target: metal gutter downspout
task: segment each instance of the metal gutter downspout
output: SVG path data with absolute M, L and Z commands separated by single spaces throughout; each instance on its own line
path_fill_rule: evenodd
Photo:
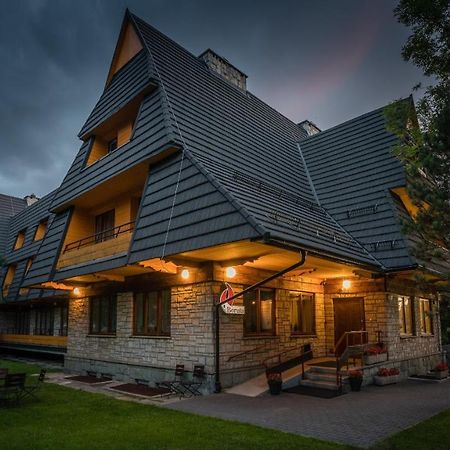
M 300 261 L 256 283 L 240 292 L 221 302 L 220 301 L 215 304 L 215 376 L 215 393 L 220 393 L 222 388 L 220 378 L 220 307 L 224 304 L 229 302 L 277 278 L 303 265 L 306 260 L 306 251 L 301 248 L 300 253 L 301 257 Z

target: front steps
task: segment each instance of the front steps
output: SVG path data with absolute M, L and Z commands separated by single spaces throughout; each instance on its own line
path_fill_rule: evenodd
M 332 391 L 338 391 L 338 387 L 336 381 L 336 369 L 331 367 L 310 366 L 309 370 L 305 374 L 305 378 L 299 381 L 299 385 L 303 387 L 307 387 L 317 389 L 324 389 Z M 343 386 L 345 391 L 345 387 L 348 383 L 348 377 L 343 377 Z

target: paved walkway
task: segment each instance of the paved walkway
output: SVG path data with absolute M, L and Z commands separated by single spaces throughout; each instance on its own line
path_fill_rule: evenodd
M 230 394 L 214 394 L 207 396 L 191 398 L 165 406 L 172 409 L 255 424 L 261 426 L 356 446 L 367 447 L 391 435 L 414 425 L 450 407 L 450 381 L 437 383 L 409 381 L 383 387 L 369 386 L 359 392 L 351 392 L 345 395 L 330 399 L 325 399 L 301 395 L 283 393 L 279 396 L 271 396 L 267 394 L 254 398 Z

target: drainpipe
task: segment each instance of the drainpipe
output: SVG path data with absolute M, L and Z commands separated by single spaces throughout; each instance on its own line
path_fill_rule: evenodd
M 277 278 L 303 265 L 306 259 L 306 251 L 301 249 L 300 252 L 301 257 L 300 261 L 256 283 L 240 292 L 221 302 L 219 300 L 215 305 L 215 393 L 220 393 L 222 388 L 220 378 L 220 307 L 224 304 L 229 302 Z

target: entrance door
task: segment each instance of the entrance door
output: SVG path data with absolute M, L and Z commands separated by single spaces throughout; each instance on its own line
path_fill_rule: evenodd
M 364 309 L 364 298 L 333 298 L 334 313 L 335 346 L 345 332 L 365 330 Z M 349 345 L 352 345 L 361 343 L 361 335 L 350 336 L 349 337 Z M 343 340 L 336 350 L 339 356 L 345 349 L 346 345 L 346 340 Z M 364 334 L 362 343 L 365 343 L 366 336 Z

